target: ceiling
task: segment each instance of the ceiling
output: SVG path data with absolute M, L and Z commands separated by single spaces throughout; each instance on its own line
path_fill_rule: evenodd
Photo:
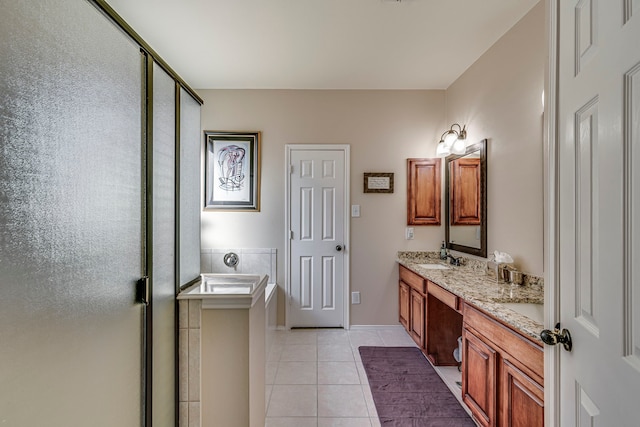
M 533 7 L 540 0 L 203 0 L 106 0 L 191 87 L 198 89 L 445 89 Z

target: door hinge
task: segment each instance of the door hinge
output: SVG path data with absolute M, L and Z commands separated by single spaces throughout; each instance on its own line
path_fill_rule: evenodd
M 293 174 L 294 170 L 294 168 L 293 164 L 290 164 L 289 167 L 289 173 L 292 174 Z
M 137 291 L 136 302 L 146 305 L 149 305 L 150 287 L 149 276 L 144 276 L 138 280 L 137 285 Z
M 294 239 L 294 234 L 292 230 L 289 230 L 289 239 L 292 240 Z

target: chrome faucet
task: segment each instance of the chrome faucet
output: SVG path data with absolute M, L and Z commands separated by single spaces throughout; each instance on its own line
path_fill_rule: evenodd
M 447 254 L 447 258 L 451 259 L 450 260 L 450 264 L 456 266 L 460 266 L 460 257 L 455 257 L 450 254 Z

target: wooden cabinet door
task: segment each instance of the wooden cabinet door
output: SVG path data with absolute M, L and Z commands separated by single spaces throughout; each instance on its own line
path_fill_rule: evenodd
M 420 348 L 424 348 L 425 328 L 425 297 L 414 289 L 410 289 L 410 304 L 411 308 L 410 313 L 410 334 L 414 340 L 419 346 Z
M 410 305 L 410 288 L 407 284 L 402 281 L 399 281 L 399 319 L 400 323 L 404 326 L 405 330 L 409 331 Z
M 471 410 L 477 422 L 484 427 L 496 425 L 496 421 L 497 363 L 498 359 L 496 350 L 486 344 L 466 328 L 463 331 L 463 349 L 462 390 L 463 400 Z
M 451 225 L 481 225 L 481 164 L 479 158 L 460 158 L 450 162 L 450 193 Z
M 407 225 L 441 225 L 441 158 L 424 158 L 422 159 L 407 159 Z
M 501 376 L 502 380 L 501 389 L 501 397 L 500 412 L 501 426 L 508 427 L 540 427 L 544 425 L 544 389 L 530 377 L 516 367 L 509 360 L 505 359 L 501 362 Z

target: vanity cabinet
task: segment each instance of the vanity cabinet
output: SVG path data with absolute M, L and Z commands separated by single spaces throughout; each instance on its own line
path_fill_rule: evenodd
M 410 286 L 406 283 L 401 280 L 399 282 L 399 320 L 407 332 L 409 329 L 410 307 Z
M 476 420 L 483 426 L 495 425 L 496 421 L 497 360 L 497 351 L 479 338 L 466 327 L 463 331 L 463 391 L 464 401 L 472 411 Z
M 414 340 L 419 346 L 420 348 L 424 348 L 425 340 L 425 301 L 426 297 L 421 293 L 411 288 L 410 298 L 411 302 L 411 309 L 410 334 Z
M 399 302 L 400 300 L 399 318 L 400 322 L 405 328 L 409 334 L 422 350 L 424 348 L 425 328 L 425 316 L 426 286 L 425 279 L 400 265 L 399 278 Z
M 458 309 L 459 300 L 457 296 L 404 267 L 399 266 L 399 320 L 413 339 L 434 365 L 457 365 L 458 363 L 453 356 L 453 351 L 458 345 L 458 338 L 461 334 L 462 328 L 462 316 Z
M 544 426 L 543 351 L 541 346 L 470 305 L 465 303 L 463 307 L 464 324 L 463 331 L 463 349 L 462 388 L 463 400 L 470 408 L 476 421 L 483 426 Z
M 454 359 L 453 352 L 458 346 L 458 339 L 461 335 L 463 319 L 461 314 L 458 310 L 458 306 L 460 299 L 455 295 L 436 284 L 427 280 L 426 332 L 425 335 L 425 354 L 434 365 L 441 366 L 457 366 L 459 363 Z

